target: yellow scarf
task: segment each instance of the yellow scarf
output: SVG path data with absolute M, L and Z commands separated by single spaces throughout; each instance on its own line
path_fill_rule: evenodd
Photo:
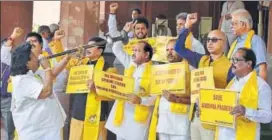
M 227 58 L 223 55 L 219 58 L 218 59 L 213 61 L 212 63 L 210 60 L 210 56 L 209 56 L 206 55 L 202 57 L 199 63 L 199 68 L 212 66 L 213 68 L 213 76 L 216 89 L 217 88 L 225 88 L 227 84 L 227 78 L 229 69 L 231 65 L 231 64 Z M 190 108 L 190 112 L 189 119 L 191 120 L 193 119 L 194 109 L 195 104 L 191 104 Z M 215 130 L 215 126 L 214 125 L 202 124 L 203 128 L 213 130 Z
M 189 33 L 186 38 L 185 43 L 185 48 L 192 50 L 192 32 L 189 32 Z
M 83 140 L 98 140 L 99 136 L 99 127 L 101 111 L 101 100 L 97 100 L 96 97 L 97 95 L 91 91 L 87 96 L 86 107 L 85 112 L 85 116 L 83 134 Z M 102 57 L 100 57 L 97 62 L 95 66 L 94 71 L 98 70 L 101 71 L 103 70 L 104 64 L 104 58 Z
M 247 35 L 245 42 L 244 47 L 250 49 L 251 47 L 251 43 L 252 37 L 253 37 L 255 33 L 254 30 L 250 30 Z M 235 48 L 237 43 L 237 38 L 232 44 L 228 53 L 227 58 L 230 59 L 232 55 L 234 52 L 233 52 Z
M 172 113 L 181 114 L 186 114 L 188 110 L 188 106 L 184 104 L 176 103 L 170 103 L 170 110 Z M 190 71 L 188 61 L 186 61 L 185 58 L 182 62 L 184 65 L 185 63 L 185 74 L 186 72 L 185 76 L 187 77 L 185 77 L 186 81 L 185 79 L 186 83 L 186 95 L 190 96 Z
M 149 95 L 148 94 L 150 84 L 149 80 L 151 73 L 151 71 L 152 61 L 149 61 L 146 65 L 143 73 L 142 74 L 142 79 L 140 83 L 140 90 L 138 94 L 140 97 L 144 97 Z M 139 123 L 145 123 L 148 118 L 149 110 L 149 108 L 143 105 L 135 105 L 134 120 Z M 116 110 L 115 114 L 114 123 L 115 126 L 120 126 L 122 123 L 124 116 L 124 106 L 125 101 L 117 100 Z M 132 65 L 125 71 L 125 76 L 132 77 L 135 70 L 135 67 L 136 66 Z
M 57 54 L 63 52 L 64 50 L 62 44 L 60 40 L 53 40 L 55 41 L 51 41 L 48 46 L 49 46 L 49 47 L 53 54 Z M 58 57 L 56 57 L 56 61 L 58 62 L 64 57 L 62 56 Z
M 245 108 L 249 108 L 257 110 L 258 106 L 258 90 L 257 79 L 257 75 L 256 71 L 253 71 L 249 79 L 244 86 L 241 93 L 239 101 L 239 104 L 244 106 Z M 236 119 L 236 140 L 255 140 L 256 137 L 257 123 L 249 120 L 246 118 L 242 116 Z M 230 88 L 232 85 L 234 81 L 233 79 L 228 85 L 227 88 Z M 218 128 L 217 126 L 216 133 L 216 137 L 214 138 L 218 139 Z
M 156 140 L 156 133 L 158 120 L 159 112 L 158 114 L 160 101 L 161 96 L 158 96 L 156 99 L 154 110 L 152 116 L 152 118 L 149 130 L 149 134 L 148 139 L 151 140 Z M 170 103 L 170 110 L 172 113 L 179 114 L 186 114 L 188 110 L 188 106 L 184 104 L 176 103 Z M 189 90 L 190 84 L 190 73 L 189 66 L 188 62 L 184 59 L 182 62 L 184 65 L 185 63 L 186 81 L 186 92 L 189 92 L 185 94 L 190 94 L 190 88 Z
M 149 134 L 148 139 L 151 140 L 156 140 L 156 131 L 158 120 L 158 112 L 161 95 L 156 98 L 154 110 L 152 116 L 151 122 L 149 130 Z M 187 113 L 188 108 L 187 105 L 176 103 L 170 103 L 170 108 L 171 112 L 178 114 L 183 114 Z M 182 62 L 183 63 L 185 64 L 186 80 L 186 91 L 190 92 L 190 73 L 188 61 L 187 62 L 184 58 Z M 192 50 L 192 33 L 190 32 L 188 36 L 186 38 L 185 43 L 185 47 L 188 49 Z

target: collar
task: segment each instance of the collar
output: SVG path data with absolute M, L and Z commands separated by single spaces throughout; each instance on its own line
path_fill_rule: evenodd
M 36 74 L 31 70 L 29 70 L 26 75 L 33 76 Z
M 251 71 L 250 73 L 243 77 L 239 78 L 238 78 L 236 75 L 234 79 L 235 81 L 236 82 L 241 82 L 245 83 L 247 80 L 248 82 L 248 80 L 250 77 L 252 73 Z
M 218 59 L 214 60 L 213 60 L 211 56 L 209 56 L 210 58 L 210 63 L 214 62 L 219 61 L 225 57 L 223 53 Z
M 147 64 L 151 62 L 149 61 L 145 63 L 143 63 L 139 65 L 138 65 L 134 62 L 132 60 L 132 64 L 131 65 L 137 68 L 144 67 L 147 65 L 149 65 Z
M 245 40 L 247 38 L 248 32 L 242 35 L 237 37 L 237 41 L 239 42 Z
M 96 65 L 97 61 L 102 57 L 104 56 L 101 55 L 98 59 L 91 61 L 89 59 L 88 64 L 95 65 Z

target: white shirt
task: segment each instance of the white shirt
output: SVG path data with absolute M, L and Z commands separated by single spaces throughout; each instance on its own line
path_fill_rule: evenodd
M 187 114 L 180 114 L 172 113 L 170 110 L 171 104 L 168 100 L 163 97 L 161 97 L 159 107 L 159 114 L 157 128 L 157 132 L 160 133 L 168 134 L 172 135 L 176 135 L 189 136 L 190 132 L 190 123 L 188 113 L 189 113 L 189 107 L 191 106 L 187 105 L 188 108 L 187 113 Z
M 192 51 L 195 52 L 202 54 L 205 54 L 205 50 L 203 45 L 201 44 L 199 40 L 197 40 L 193 35 L 192 38 Z
M 271 90 L 269 86 L 262 78 L 258 77 L 257 76 L 258 92 L 259 96 L 258 97 L 258 110 L 250 109 L 251 108 L 246 108 L 245 117 L 250 120 L 258 123 L 257 124 L 256 136 L 255 140 L 260 140 L 260 123 L 267 123 L 271 122 L 272 117 L 271 119 L 272 114 L 271 109 L 271 99 L 272 101 L 271 94 Z M 235 129 L 223 127 L 219 127 L 218 140 L 235 140 L 236 138 L 236 133 Z M 236 77 L 232 86 L 231 89 L 240 92 L 242 91 L 244 86 L 250 77 L 251 75 L 251 73 L 248 74 L 248 75 L 238 80 Z
M 226 21 L 224 16 L 228 14 L 230 14 L 234 11 L 238 9 L 244 9 L 245 7 L 243 2 L 241 1 L 235 1 L 233 2 L 225 2 L 223 5 L 221 15 L 223 17 L 222 21 L 221 30 L 222 31 L 226 33 L 232 33 L 231 28 L 231 19 L 227 20 Z
M 38 95 L 39 96 L 44 86 L 41 79 L 35 77 L 33 72 L 29 71 L 26 75 L 19 75 L 12 77 L 13 91 L 11 109 L 13 116 L 14 123 L 19 136 L 20 140 L 49 140 L 47 139 L 54 140 L 60 140 L 59 134 L 61 129 L 64 125 L 64 123 L 66 116 L 57 98 L 52 94 L 45 99 L 38 99 Z M 44 71 L 39 70 L 34 74 L 38 74 L 42 79 L 45 75 Z
M 10 66 L 11 64 L 11 49 L 12 47 L 11 46 L 7 46 L 5 41 L 1 47 L 1 63 L 4 63 Z
M 187 109 L 187 114 L 180 114 L 172 113 L 170 109 L 171 107 L 171 102 L 170 102 L 166 99 L 163 97 L 161 97 L 159 107 L 159 115 L 158 119 L 157 132 L 160 133 L 168 134 L 172 135 L 176 135 L 189 136 L 190 134 L 190 126 L 189 115 L 189 111 L 190 105 L 187 105 L 188 111 Z M 194 69 L 194 68 L 190 66 L 190 70 Z
M 152 97 L 142 97 L 142 102 L 141 104 L 148 106 L 149 106 L 149 112 L 147 121 L 144 123 L 139 123 L 134 120 L 135 105 L 130 104 L 126 102 L 124 106 L 125 106 L 124 111 L 124 117 L 121 126 L 115 126 L 113 122 L 114 122 L 115 113 L 116 107 L 116 101 L 114 104 L 106 124 L 106 128 L 113 132 L 114 133 L 119 137 L 121 137 L 125 139 L 134 140 L 143 140 L 147 138 L 148 134 L 148 130 L 151 117 L 153 110 L 152 104 L 153 105 L 154 105 L 155 97 L 150 96 Z M 120 41 L 114 43 L 113 48 L 113 52 L 117 58 L 121 61 L 125 68 L 129 68 L 131 64 L 132 65 L 135 65 L 132 60 L 132 57 L 125 53 L 123 49 L 124 44 Z M 146 64 L 141 64 L 143 65 L 136 66 L 133 76 L 135 80 L 135 84 L 134 93 L 138 93 L 140 85 L 141 78 L 143 73 L 146 66 Z

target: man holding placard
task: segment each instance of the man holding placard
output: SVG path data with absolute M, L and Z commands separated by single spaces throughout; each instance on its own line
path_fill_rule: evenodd
M 123 49 L 124 45 L 121 41 L 118 41 L 113 43 L 113 52 L 120 61 L 125 68 L 125 76 L 134 78 L 135 84 L 134 88 L 134 92 L 130 96 L 131 100 L 129 102 L 122 100 L 116 100 L 112 109 L 108 120 L 105 127 L 117 135 L 117 140 L 143 140 L 147 139 L 150 120 L 155 98 L 149 95 L 149 88 L 150 84 L 149 79 L 151 75 L 152 58 L 153 54 L 153 50 L 150 44 L 146 42 L 142 41 L 135 43 L 132 56 L 128 55 Z M 144 18 L 138 19 L 134 26 L 134 31 L 137 38 L 145 38 L 147 34 L 148 24 L 147 20 Z M 115 15 L 118 5 L 119 4 L 113 3 L 110 7 L 111 14 L 110 14 L 108 23 L 109 27 L 109 35 L 115 37 L 118 32 L 116 26 L 116 20 Z M 123 30 L 129 31 L 133 27 L 133 23 L 127 23 Z
M 107 99 L 103 99 L 99 98 L 96 94 L 94 83 L 92 79 L 88 83 L 90 89 L 90 93 L 79 93 L 71 95 L 73 99 L 72 102 L 72 117 L 70 129 L 70 135 L 69 139 L 72 140 L 82 140 L 80 139 L 96 140 L 100 138 L 104 140 L 107 139 L 107 134 L 104 127 L 105 121 L 108 116 L 108 103 Z M 101 45 L 94 47 L 86 49 L 84 54 L 85 58 L 81 59 L 71 59 L 68 64 L 66 68 L 68 70 L 72 67 L 79 65 L 83 66 L 88 65 L 94 65 L 93 70 L 90 74 L 88 73 L 87 75 L 92 75 L 93 71 L 106 71 L 106 70 L 110 71 L 108 64 L 104 60 L 103 54 L 107 42 L 103 39 L 99 37 L 94 37 L 89 40 L 88 44 L 91 45 L 98 43 Z M 85 73 L 87 71 L 78 71 L 78 73 Z M 68 80 L 68 86 L 70 85 Z M 69 75 L 69 80 L 71 78 Z M 85 78 L 87 76 L 82 76 Z M 84 85 L 88 84 L 86 82 Z M 70 89 L 69 87 L 66 89 Z
M 189 78 L 190 70 L 189 65 L 187 61 L 183 59 L 174 51 L 174 47 L 177 39 L 173 39 L 168 42 L 166 48 L 167 54 L 167 58 L 169 63 L 178 64 L 178 62 L 181 62 L 178 68 L 183 70 L 171 69 L 172 74 L 174 70 L 177 76 L 178 71 L 183 71 L 184 73 L 182 77 L 178 76 L 178 79 L 183 79 L 183 84 L 178 86 L 184 88 L 182 92 L 176 91 L 171 91 L 171 85 L 175 83 L 180 83 L 174 79 L 170 79 L 176 81 L 172 83 L 162 83 L 167 85 L 170 89 L 168 90 L 163 89 L 162 94 L 163 92 L 163 97 L 158 96 L 156 102 L 152 117 L 152 121 L 150 127 L 149 135 L 149 139 L 156 139 L 156 132 L 159 133 L 159 139 L 166 140 L 172 140 L 176 139 L 181 140 L 190 140 L 190 123 L 188 115 L 190 100 L 189 90 L 190 82 L 190 76 Z M 162 73 L 162 68 L 160 68 L 160 71 L 153 69 L 153 71 Z M 151 85 L 151 88 L 158 88 L 157 86 Z M 165 77 L 169 80 L 167 77 L 160 74 L 161 77 Z M 185 65 L 181 69 L 180 65 Z M 164 67 L 167 67 L 165 66 L 170 64 L 165 64 Z M 169 70 L 170 66 L 166 69 Z M 155 82 L 156 85 L 159 82 Z M 163 86 L 160 83 L 159 86 Z
M 225 127 L 218 126 L 216 133 L 216 139 L 219 140 L 260 140 L 260 123 L 270 123 L 272 114 L 271 107 L 271 89 L 269 85 L 261 78 L 257 76 L 257 72 L 254 70 L 256 63 L 256 57 L 254 53 L 251 49 L 241 48 L 237 50 L 237 51 L 232 58 L 232 71 L 235 75 L 235 78 L 228 84 L 227 89 L 238 91 L 240 93 L 238 103 L 230 113 L 236 117 L 236 126 L 234 129 Z
M 231 65 L 227 58 L 224 55 L 224 47 L 226 39 L 224 33 L 218 30 L 213 30 L 208 34 L 207 43 L 207 48 L 210 55 L 204 55 L 194 52 L 193 52 L 186 48 L 185 40 L 188 34 L 190 28 L 197 20 L 197 12 L 192 14 L 188 14 L 187 19 L 185 24 L 185 28 L 182 29 L 177 42 L 176 43 L 175 50 L 180 56 L 188 61 L 190 65 L 196 68 L 212 67 L 213 75 L 206 75 L 209 76 L 213 76 L 214 81 L 214 85 L 209 86 L 215 86 L 215 88 L 225 88 L 228 82 L 233 76 L 230 69 Z M 201 125 L 201 124 L 197 115 L 193 115 L 195 116 L 191 124 L 191 140 L 210 140 L 214 138 L 214 126 L 205 125 Z M 192 115 L 194 111 L 192 110 L 198 110 L 198 108 L 193 102 L 191 107 L 195 107 L 195 109 L 191 109 L 190 114 Z

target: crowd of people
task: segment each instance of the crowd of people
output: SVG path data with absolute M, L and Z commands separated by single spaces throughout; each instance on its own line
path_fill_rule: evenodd
M 192 28 L 198 20 L 198 14 L 181 12 L 176 17 L 176 28 L 177 36 L 170 38 L 165 47 L 168 64 L 181 62 L 185 67 L 186 81 L 190 81 L 190 71 L 201 68 L 211 67 L 213 71 L 214 88 L 230 89 L 238 93 L 239 102 L 229 113 L 235 117 L 236 126 L 232 128 L 207 124 L 200 121 L 201 111 L 199 99 L 195 102 L 191 102 L 190 90 L 186 96 L 180 96 L 170 90 L 162 90 L 160 96 L 150 94 L 146 87 L 150 87 L 150 82 L 146 82 L 145 79 L 151 79 L 152 66 L 161 64 L 151 61 L 155 53 L 154 46 L 148 42 L 148 30 L 150 26 L 148 20 L 142 16 L 140 9 L 132 9 L 132 21 L 127 22 L 122 30 L 118 30 L 116 13 L 119 7 L 118 3 L 111 3 L 109 6 L 108 31 L 107 35 L 113 38 L 124 37 L 137 41 L 133 46 L 133 54 L 129 54 L 123 49 L 126 44 L 121 38 L 110 43 L 103 37 L 91 37 L 86 44 L 95 46 L 77 52 L 64 55 L 48 60 L 47 56 L 60 53 L 66 50 L 61 41 L 65 34 L 63 30 L 56 24 L 39 26 L 38 32 L 27 33 L 24 42 L 18 42 L 18 38 L 24 34 L 24 29 L 16 27 L 10 36 L 1 41 L 1 117 L 6 131 L 5 140 L 17 139 L 22 140 L 62 140 L 64 134 L 70 140 L 187 140 L 260 140 L 261 123 L 270 123 L 272 119 L 272 94 L 271 89 L 267 82 L 267 57 L 266 47 L 263 39 L 254 33 L 253 26 L 253 20 L 249 12 L 245 8 L 243 3 L 238 1 L 229 1 L 224 3 L 219 28 L 209 32 L 204 45 L 193 36 Z M 122 75 L 134 79 L 133 93 L 129 95 L 129 100 L 123 100 L 105 97 L 99 95 L 94 79 L 89 79 L 87 83 L 90 92 L 78 94 L 65 94 L 67 81 L 71 68 L 84 65 L 94 65 L 94 75 L 98 70 Z M 117 68 L 108 63 L 104 56 L 105 50 L 110 47 L 118 62 L 125 68 L 124 73 L 118 73 Z M 69 112 L 69 105 L 61 104 L 59 100 L 60 96 L 71 97 L 71 112 Z M 171 31 L 168 27 L 166 36 L 171 36 Z M 69 131 L 62 130 L 68 123 Z M 166 16 L 159 15 L 158 19 L 166 19 Z M 190 82 L 186 82 L 186 88 L 190 88 Z M 207 55 L 203 46 L 207 47 Z M 173 109 L 174 104 L 178 109 Z M 66 116 L 71 114 L 71 118 Z

